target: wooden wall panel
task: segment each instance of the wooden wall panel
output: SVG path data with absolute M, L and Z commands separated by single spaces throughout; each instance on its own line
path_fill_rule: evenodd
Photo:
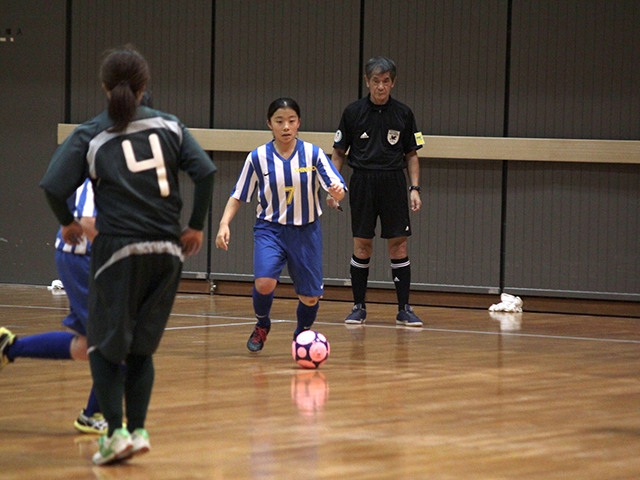
M 268 130 L 266 123 L 267 106 L 275 99 L 284 96 L 292 97 L 299 103 L 302 113 L 302 127 L 300 137 L 304 139 L 304 131 L 332 131 L 337 128 L 342 111 L 347 104 L 356 99 L 359 79 L 358 70 L 360 1 L 341 1 L 336 0 L 301 2 L 295 0 L 255 2 L 239 2 L 231 0 L 216 1 L 214 105 L 214 124 L 216 128 L 230 128 Z M 242 209 L 234 223 L 232 232 L 234 236 L 233 250 L 229 252 L 214 251 L 212 258 L 212 276 L 252 278 L 252 226 L 255 219 L 255 203 Z M 334 277 L 342 284 L 348 276 L 348 256 L 352 243 L 347 215 L 326 211 L 323 216 L 325 276 L 329 285 Z M 244 155 L 215 154 L 223 163 L 216 185 L 214 213 L 214 234 L 225 203 L 244 161 Z M 247 151 L 256 146 L 248 144 Z
M 495 292 L 500 284 L 501 165 L 496 162 L 484 162 L 460 160 L 429 160 L 422 170 L 423 206 L 419 216 L 420 221 L 414 221 L 415 234 L 411 239 L 413 273 L 412 280 L 424 289 L 486 293 Z
M 391 95 L 413 108 L 419 128 L 427 135 L 468 135 L 501 136 L 503 132 L 507 17 L 506 3 L 497 1 L 467 3 L 454 0 L 385 2 L 381 0 L 365 1 L 363 50 L 365 60 L 375 55 L 387 55 L 397 63 L 398 80 Z M 410 240 L 410 256 L 412 264 L 412 282 L 416 288 L 425 289 L 486 292 L 499 287 L 501 166 L 480 162 L 422 160 L 421 181 L 423 188 L 423 210 L 412 216 L 413 235 Z M 374 263 L 385 265 L 383 270 L 372 269 L 370 279 L 391 285 L 386 249 L 378 249 Z

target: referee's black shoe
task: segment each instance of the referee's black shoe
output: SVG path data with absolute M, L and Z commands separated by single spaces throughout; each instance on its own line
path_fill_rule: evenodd
M 347 324 L 363 324 L 366 319 L 366 310 L 364 304 L 355 304 L 352 309 L 351 313 L 346 317 L 345 322 Z
M 399 311 L 396 318 L 396 322 L 398 325 L 402 325 L 410 327 L 422 327 L 423 324 L 419 317 L 414 313 L 411 307 L 407 304 L 403 309 Z

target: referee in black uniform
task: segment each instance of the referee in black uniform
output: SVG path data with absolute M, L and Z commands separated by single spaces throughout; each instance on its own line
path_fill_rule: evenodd
M 407 239 L 411 234 L 409 211 L 417 212 L 421 206 L 419 176 L 419 162 L 417 151 L 424 143 L 421 133 L 417 129 L 413 113 L 409 107 L 389 96 L 396 79 L 396 65 L 391 59 L 380 56 L 369 59 L 365 66 L 365 82 L 369 90 L 367 96 L 349 105 L 344 111 L 334 139 L 332 159 L 339 172 L 345 162 L 353 169 L 349 187 L 352 231 L 354 239 L 354 249 L 350 264 L 350 273 L 355 306 L 345 320 L 346 324 L 363 324 L 366 319 L 366 307 L 365 300 L 370 261 L 377 219 L 381 221 L 381 237 L 387 239 L 392 275 L 398 299 L 398 312 L 395 323 L 413 327 L 422 327 L 422 322 L 409 305 L 411 274 L 407 248 Z M 338 208 L 340 204 L 331 198 L 327 198 L 328 206 Z M 404 172 L 406 167 L 410 182 L 409 186 Z

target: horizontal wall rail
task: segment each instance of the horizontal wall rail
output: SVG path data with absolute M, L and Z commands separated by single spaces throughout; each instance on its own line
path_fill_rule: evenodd
M 428 136 L 424 136 L 425 146 L 418 153 L 421 158 L 463 159 L 526 161 L 539 161 L 593 163 L 617 163 L 640 164 L 640 141 L 628 140 L 553 139 L 545 138 L 468 137 L 464 136 Z M 193 128 L 189 130 L 206 151 L 248 152 L 272 139 L 271 132 L 255 130 L 206 129 Z M 328 153 L 332 150 L 334 134 L 325 132 L 300 132 L 300 137 L 306 141 L 316 144 Z M 58 124 L 58 143 L 62 143 L 77 125 L 71 124 Z

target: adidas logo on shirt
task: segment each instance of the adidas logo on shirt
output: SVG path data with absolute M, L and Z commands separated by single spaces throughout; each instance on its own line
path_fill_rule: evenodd
M 362 139 L 369 139 L 369 137 L 367 133 L 365 132 L 359 137 Z

